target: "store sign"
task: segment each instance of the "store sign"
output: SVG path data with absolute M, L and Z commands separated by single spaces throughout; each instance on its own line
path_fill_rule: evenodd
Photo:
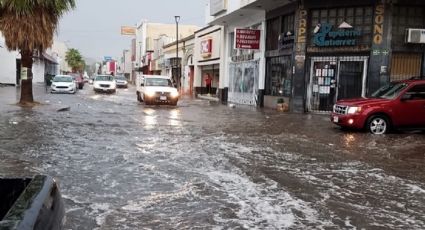
M 324 24 L 318 25 L 314 31 L 318 31 L 314 34 L 313 41 L 315 45 L 320 47 L 339 46 L 354 46 L 358 44 L 356 38 L 362 35 L 361 31 L 356 30 L 352 29 L 340 28 L 337 30 L 333 30 L 333 26 L 329 24 L 325 23 Z
M 278 39 L 278 48 L 281 49 L 292 48 L 295 41 L 295 36 L 293 32 L 289 31 L 285 33 L 283 33 L 281 34 Z
M 378 4 L 376 7 L 375 11 L 375 15 L 374 22 L 375 23 L 374 28 L 374 36 L 373 41 L 376 45 L 380 45 L 381 44 L 383 40 L 384 25 L 384 14 L 385 6 L 382 4 Z
M 206 39 L 201 41 L 201 56 L 204 58 L 208 58 L 212 56 L 212 39 Z
M 136 33 L 136 28 L 131 26 L 121 26 L 121 35 L 135 35 Z
M 261 30 L 250 29 L 235 29 L 235 39 L 234 48 L 237 49 L 241 49 L 258 50 L 260 47 Z

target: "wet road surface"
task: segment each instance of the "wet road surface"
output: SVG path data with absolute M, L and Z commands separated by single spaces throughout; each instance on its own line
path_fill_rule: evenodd
M 145 106 L 137 102 L 133 88 L 120 90 L 114 95 L 94 94 L 87 84 L 85 88 L 74 95 L 46 94 L 41 87 L 35 88 L 35 98 L 43 104 L 32 109 L 23 109 L 14 105 L 16 94 L 14 87 L 0 87 L 0 176 L 30 176 L 36 173 L 48 174 L 57 178 L 66 204 L 66 229 L 425 229 L 425 135 L 421 133 L 404 133 L 376 136 L 360 132 L 345 132 L 330 124 L 327 116 L 290 114 L 239 106 L 232 108 L 203 100 L 187 99 L 180 101 L 177 107 L 163 106 Z M 68 107 L 69 111 L 58 112 L 59 109 Z

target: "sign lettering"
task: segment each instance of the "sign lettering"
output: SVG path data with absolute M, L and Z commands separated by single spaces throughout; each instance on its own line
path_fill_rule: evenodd
M 248 29 L 235 29 L 235 43 L 234 48 L 237 49 L 251 49 L 258 50 L 260 47 L 261 30 Z
M 380 45 L 382 43 L 383 39 L 384 25 L 383 27 L 384 20 L 384 16 L 385 8 L 383 4 L 380 4 L 376 6 L 375 10 L 375 14 L 374 23 L 375 23 L 374 28 L 374 34 L 373 41 L 376 45 Z
M 306 43 L 306 39 L 307 25 L 307 21 L 306 17 L 307 15 L 307 11 L 305 10 L 300 10 L 300 17 L 298 33 L 298 37 L 297 42 L 300 43 Z
M 329 24 L 325 23 L 321 25 L 320 29 L 314 36 L 313 41 L 316 46 L 324 47 L 335 46 L 354 46 L 356 45 L 356 41 L 355 37 L 358 37 L 362 35 L 361 31 L 350 29 L 341 29 L 334 31 L 332 30 L 333 26 Z

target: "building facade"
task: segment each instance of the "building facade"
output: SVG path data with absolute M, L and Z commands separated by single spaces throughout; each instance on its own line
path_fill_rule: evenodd
M 249 10 L 265 13 L 265 50 L 263 54 L 265 59 L 264 86 L 262 104 L 268 107 L 273 107 L 278 98 L 282 98 L 290 104 L 291 112 L 330 112 L 336 100 L 370 96 L 375 90 L 393 80 L 400 80 L 416 76 L 422 75 L 425 68 L 424 61 L 425 22 L 425 2 L 412 0 L 398 1 L 374 0 L 360 0 L 353 2 L 330 0 L 316 1 L 312 0 L 282 1 L 276 2 L 271 0 L 245 1 L 217 1 L 211 0 L 210 4 L 214 4 L 215 10 L 209 24 L 219 24 L 224 21 L 230 21 L 232 15 L 242 15 Z M 227 41 L 230 43 L 231 35 Z
M 225 52 L 225 38 L 224 31 L 222 26 L 208 26 L 195 32 L 193 57 L 194 61 L 193 76 L 193 85 L 195 95 L 199 95 L 206 94 L 214 97 L 218 97 L 222 100 L 226 100 L 227 88 L 225 89 L 224 69 L 225 64 L 224 60 Z
M 150 74 L 157 73 L 159 69 L 154 69 L 158 66 L 153 62 L 155 56 L 154 52 L 155 48 L 155 41 L 162 36 L 166 36 L 172 38 L 173 41 L 176 41 L 178 36 L 179 39 L 192 35 L 200 27 L 192 25 L 178 25 L 178 29 L 179 33 L 177 34 L 177 28 L 176 24 L 171 24 L 151 23 L 143 19 L 137 26 L 136 35 L 135 46 L 136 44 L 135 71 L 139 74 Z M 181 73 L 181 69 L 177 70 L 177 68 L 172 75 L 175 82 L 177 82 L 177 74 Z M 181 66 L 177 63 L 181 63 L 181 56 L 179 56 L 178 60 L 174 60 L 173 65 L 177 66 Z M 179 77 L 182 75 L 178 75 Z
M 4 38 L 0 35 L 0 76 L 0 84 L 13 85 L 20 85 L 21 77 L 21 57 L 18 51 L 8 51 L 5 45 Z M 33 83 L 45 83 L 47 78 L 48 80 L 55 75 L 59 74 L 60 68 L 57 60 L 58 56 L 52 53 L 51 48 L 47 52 L 41 53 L 40 52 L 34 53 L 32 69 L 33 77 Z

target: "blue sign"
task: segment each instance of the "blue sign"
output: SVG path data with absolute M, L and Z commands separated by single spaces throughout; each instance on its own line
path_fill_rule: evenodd
M 104 56 L 104 61 L 111 61 L 112 59 L 112 57 L 110 56 Z
M 320 26 L 319 24 L 320 28 L 317 33 L 314 34 L 313 41 L 314 45 L 322 47 L 339 46 L 353 46 L 357 45 L 356 37 L 362 36 L 362 32 L 357 30 L 351 29 L 345 29 L 332 30 L 333 26 L 329 24 L 325 23 L 321 25 Z

